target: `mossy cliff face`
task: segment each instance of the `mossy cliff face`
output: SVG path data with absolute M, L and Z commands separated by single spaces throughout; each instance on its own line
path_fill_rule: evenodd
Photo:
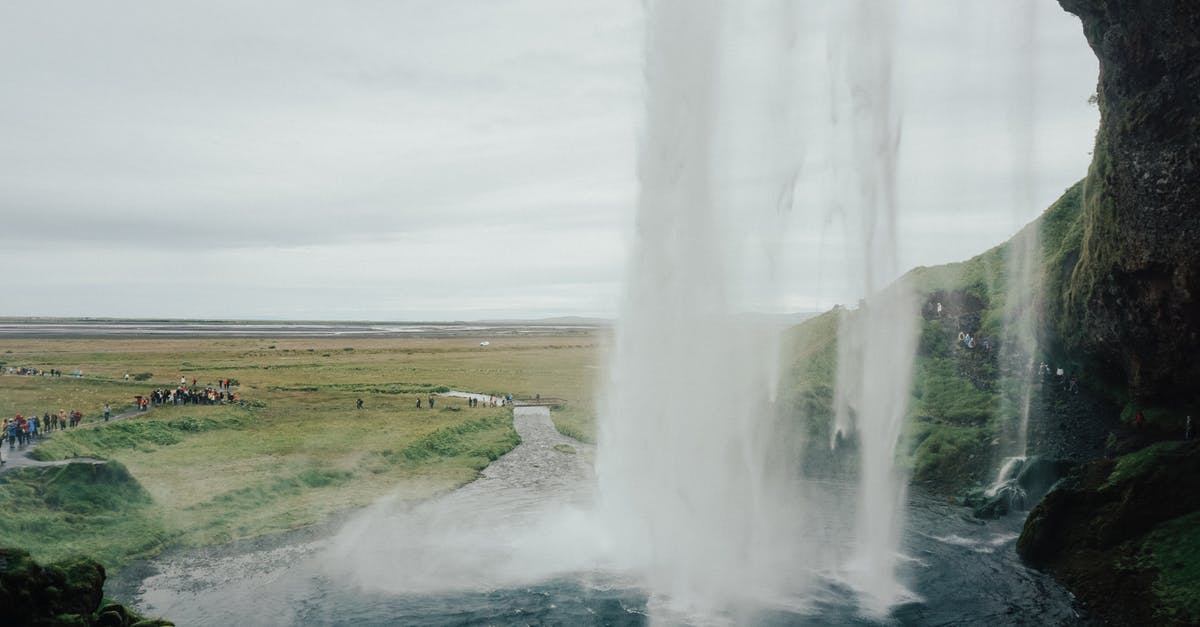
M 173 624 L 163 619 L 146 619 L 117 603 L 103 600 L 103 587 L 106 575 L 102 565 L 86 557 L 70 558 L 44 566 L 37 563 L 23 550 L 11 548 L 0 548 L 0 624 L 51 627 L 69 626 L 92 627 L 169 627 Z
M 1017 551 L 1028 563 L 1048 570 L 1065 581 L 1089 609 L 1118 624 L 1196 624 L 1200 619 L 1200 507 L 1200 442 L 1164 441 L 1119 458 L 1098 460 L 1079 468 L 1043 499 L 1030 514 L 1017 544 Z
M 1066 351 L 1090 357 L 1113 383 L 1126 383 L 1134 401 L 1151 402 L 1177 396 L 1176 382 L 1200 375 L 1200 362 L 1190 357 L 1200 346 L 1200 183 L 1200 2 L 1189 0 L 1060 0 L 1061 6 L 1081 19 L 1085 36 L 1101 63 L 1098 90 L 1101 124 L 1082 199 L 1082 242 L 1077 265 L 1060 292 L 1063 300 L 1049 304 Z

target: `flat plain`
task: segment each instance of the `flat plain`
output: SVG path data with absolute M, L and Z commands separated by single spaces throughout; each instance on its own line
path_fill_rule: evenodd
M 40 559 L 55 559 L 74 553 L 92 554 L 111 569 L 169 547 L 216 544 L 318 524 L 338 513 L 362 507 L 388 494 L 417 501 L 464 484 L 519 442 L 507 408 L 468 405 L 466 399 L 435 395 L 449 390 L 518 397 L 556 397 L 567 402 L 553 414 L 564 434 L 592 439 L 594 397 L 609 337 L 603 330 L 532 336 L 411 338 L 0 339 L 2 366 L 64 370 L 64 377 L 0 375 L 0 416 L 79 410 L 86 415 L 83 428 L 50 434 L 33 453 L 44 461 L 90 456 L 111 461 L 90 471 L 78 465 L 18 469 L 0 477 L 0 546 L 21 546 Z M 244 404 L 162 406 L 104 425 L 101 412 L 107 402 L 116 413 L 132 410 L 135 395 L 179 386 L 180 376 L 202 388 L 229 378 Z

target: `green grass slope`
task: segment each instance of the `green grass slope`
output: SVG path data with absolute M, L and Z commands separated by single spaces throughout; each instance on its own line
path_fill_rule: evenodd
M 967 349 L 957 340 L 959 331 L 987 339 L 995 346 L 1014 346 L 1019 341 L 1005 321 L 1024 320 L 1035 332 L 1043 353 L 1036 356 L 1078 374 L 1085 389 L 1089 383 L 1085 364 L 1067 358 L 1059 348 L 1048 296 L 1025 303 L 1008 303 L 1010 258 L 1020 240 L 1035 230 L 1040 246 L 1034 256 L 1033 292 L 1047 296 L 1068 276 L 1077 258 L 1080 238 L 1079 213 L 1082 188 L 1082 182 L 1066 190 L 1043 214 L 1011 240 L 964 262 L 914 269 L 899 280 L 920 295 L 923 309 L 908 418 L 901 462 L 911 469 L 913 481 L 950 493 L 988 480 L 998 461 L 1002 441 L 1011 441 L 1014 418 L 1023 400 L 1021 382 L 1033 374 L 1024 371 L 1029 361 L 1000 350 Z M 855 313 L 838 309 L 801 323 L 789 335 L 787 352 L 791 357 L 784 397 L 785 409 L 805 434 L 810 467 L 831 462 L 828 451 L 833 413 L 839 320 Z M 1034 403 L 1041 407 L 1054 404 L 1056 396 L 1035 391 Z M 937 315 L 936 303 L 944 305 L 942 315 Z
M 111 461 L 103 464 L 77 463 L 60 466 L 17 469 L 0 478 L 0 536 L 6 544 L 26 549 L 41 559 L 53 561 L 84 554 L 111 566 L 121 565 L 131 559 L 158 553 L 174 536 L 165 526 L 150 496 L 122 464 Z

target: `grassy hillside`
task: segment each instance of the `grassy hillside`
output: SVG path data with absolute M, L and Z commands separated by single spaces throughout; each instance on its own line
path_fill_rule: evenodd
M 1015 438 L 1013 431 L 1023 403 L 1024 384 L 1037 374 L 1028 370 L 1029 358 L 1013 348 L 1025 345 L 1006 321 L 1021 320 L 1035 333 L 1041 347 L 1033 362 L 1047 361 L 1078 377 L 1084 389 L 1090 384 L 1088 368 L 1063 356 L 1050 321 L 1055 310 L 1039 297 L 1030 302 L 1009 303 L 1010 258 L 1020 240 L 1034 230 L 1040 244 L 1034 256 L 1033 293 L 1052 296 L 1078 256 L 1081 183 L 1071 187 L 1035 221 L 1008 242 L 964 262 L 914 269 L 899 281 L 922 295 L 922 318 L 902 460 L 911 470 L 914 481 L 950 491 L 988 480 L 1006 444 Z M 839 309 L 802 323 L 791 332 L 789 353 L 792 357 L 785 411 L 802 425 L 808 439 L 808 457 L 815 467 L 832 459 L 827 453 L 833 409 L 839 319 L 855 313 Z M 1033 386 L 1031 402 L 1035 413 L 1064 410 L 1061 395 L 1051 386 Z M 988 340 L 993 349 L 968 348 L 956 340 L 961 331 Z M 935 306 L 944 306 L 940 316 Z
M 162 549 L 172 537 L 151 497 L 122 464 L 114 461 L 103 464 L 71 464 L 66 466 L 18 469 L 4 476 L 0 488 L 0 545 L 31 549 L 47 560 L 60 560 L 84 553 L 105 564 L 121 564 L 133 557 L 150 555 Z

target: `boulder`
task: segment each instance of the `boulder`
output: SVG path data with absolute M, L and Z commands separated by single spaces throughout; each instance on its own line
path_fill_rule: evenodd
M 128 627 L 135 624 L 144 627 L 158 627 L 171 626 L 170 622 L 160 619 L 145 619 L 118 603 L 103 600 L 105 573 L 103 566 L 90 558 L 76 557 L 43 566 L 34 561 L 26 551 L 13 548 L 0 548 L 0 624 L 39 627 Z
M 33 560 L 28 553 L 20 549 L 0 548 L 0 607 L 5 608 L 5 619 L 13 620 L 13 624 L 36 625 L 91 624 L 92 615 L 99 606 L 103 597 L 104 567 L 89 558 L 74 558 L 43 567 Z
M 1015 478 L 1016 483 L 1024 493 L 1026 503 L 1030 506 L 1035 504 L 1061 479 L 1066 475 L 1073 465 L 1072 462 L 1047 459 L 1035 456 L 1027 460 L 1021 467 Z
M 1156 573 L 1143 556 L 1143 542 L 1150 533 L 1181 517 L 1200 511 L 1200 443 L 1163 442 L 1120 458 L 1098 460 L 1078 467 L 1052 489 L 1030 513 L 1015 547 L 1024 562 L 1052 573 L 1067 583 L 1074 593 L 1108 619 L 1120 624 L 1148 624 L 1161 617 L 1163 600 L 1155 594 Z

